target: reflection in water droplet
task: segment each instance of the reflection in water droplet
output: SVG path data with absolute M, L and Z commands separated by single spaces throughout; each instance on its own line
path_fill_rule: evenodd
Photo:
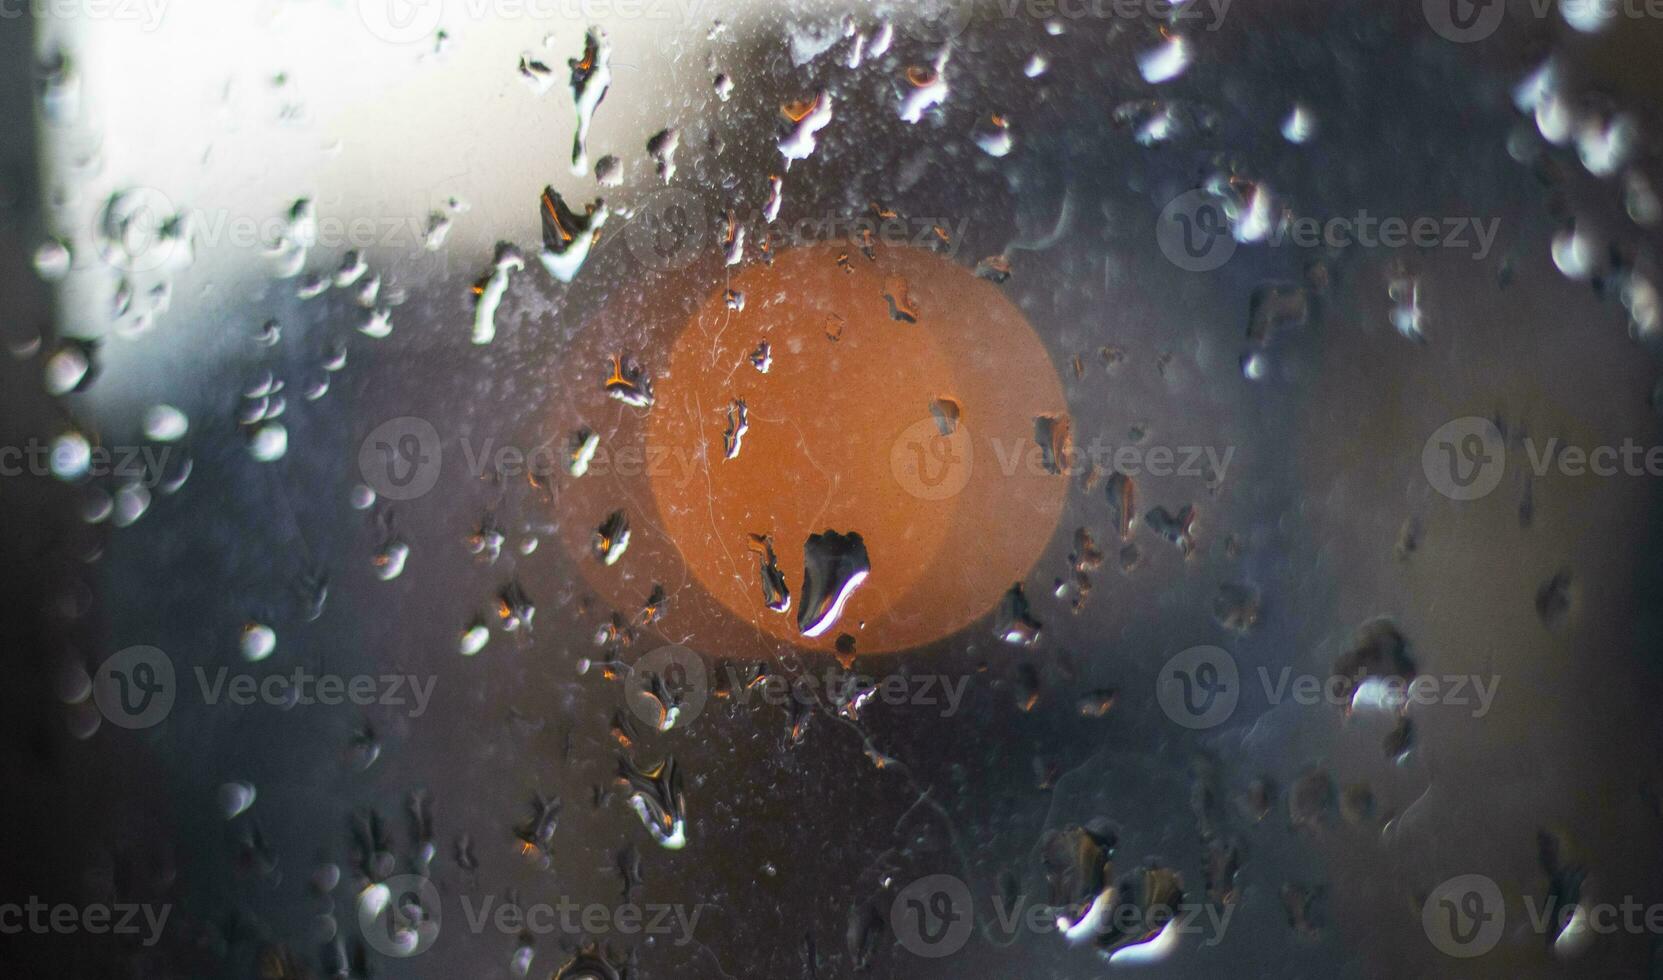
M 787 170 L 794 161 L 808 158 L 814 151 L 817 145 L 816 135 L 833 120 L 833 101 L 830 92 L 822 90 L 812 100 L 787 104 L 781 107 L 782 114 L 792 125 L 791 131 L 777 142 L 778 149 L 786 161 Z
M 927 110 L 944 102 L 950 93 L 946 71 L 951 50 L 949 46 L 943 46 L 932 65 L 928 67 L 914 65 L 908 67 L 905 73 L 906 88 L 903 93 L 899 109 L 899 116 L 904 121 L 916 125 Z
M 1167 34 L 1162 44 L 1139 53 L 1137 57 L 1138 68 L 1145 81 L 1151 84 L 1158 84 L 1176 78 L 1186 70 L 1192 59 L 1192 54 L 1185 38 L 1178 34 Z
M 592 550 L 596 558 L 609 566 L 613 565 L 623 556 L 630 542 L 631 533 L 627 516 L 624 511 L 618 510 L 611 513 L 603 523 L 594 532 Z
M 779 568 L 771 537 L 764 535 L 752 534 L 750 548 L 759 555 L 759 572 L 765 606 L 772 611 L 782 613 L 789 611 L 791 604 L 791 597 L 784 574 Z
M 512 272 L 525 269 L 525 262 L 518 249 L 510 243 L 503 242 L 498 244 L 491 272 L 474 284 L 475 310 L 472 338 L 473 344 L 480 345 L 491 343 L 495 336 L 497 310 L 508 289 Z
M 579 215 L 570 209 L 562 196 L 551 187 L 546 187 L 539 198 L 544 246 L 538 257 L 546 271 L 559 282 L 570 283 L 584 264 L 609 214 L 604 202 L 597 200 L 586 206 L 584 215 Z
M 276 644 L 276 633 L 271 627 L 255 622 L 249 622 L 243 626 L 240 641 L 240 651 L 243 658 L 250 662 L 258 662 L 267 658 L 274 652 Z
M 679 770 L 674 758 L 667 758 L 655 767 L 639 768 L 625 755 L 621 755 L 619 763 L 619 782 L 629 790 L 629 803 L 656 842 L 666 849 L 679 850 L 686 845 L 685 802 Z
M 724 458 L 731 460 L 738 456 L 741 450 L 743 439 L 749 428 L 747 407 L 744 399 L 735 399 L 727 410 L 727 426 L 723 436 L 724 448 Z
M 221 785 L 219 792 L 219 799 L 222 816 L 229 821 L 245 812 L 254 804 L 257 794 L 255 787 L 245 782 L 228 782 Z
M 871 568 L 864 541 L 858 532 L 842 534 L 829 529 L 822 533 L 810 535 L 804 545 L 804 575 L 798 619 L 798 630 L 806 637 L 819 637 L 835 624 L 849 598 L 868 577 Z
M 1314 117 L 1309 109 L 1302 104 L 1296 102 L 1282 124 L 1281 131 L 1284 138 L 1291 143 L 1302 144 L 1309 142 L 1315 134 L 1316 126 Z
M 611 374 L 603 386 L 609 396 L 632 407 L 639 408 L 650 407 L 654 401 L 651 379 L 647 376 L 645 370 L 630 355 L 613 356 Z
M 576 127 L 571 165 L 573 174 L 581 176 L 587 172 L 587 141 L 594 114 L 607 93 L 612 79 L 610 68 L 611 46 L 605 32 L 597 27 L 591 27 L 586 33 L 584 51 L 581 59 L 569 59 L 570 85 L 576 109 Z

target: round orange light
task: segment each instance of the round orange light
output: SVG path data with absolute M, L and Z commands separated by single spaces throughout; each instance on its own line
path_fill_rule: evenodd
M 643 465 L 639 481 L 611 472 L 567 500 L 589 502 L 594 525 L 609 499 L 635 503 L 631 551 L 612 569 L 586 555 L 584 573 L 627 616 L 646 594 L 646 579 L 672 590 L 661 629 L 669 638 L 720 653 L 756 656 L 794 646 L 831 651 L 846 632 L 862 654 L 904 650 L 947 636 L 990 611 L 1041 555 L 1056 531 L 1068 480 L 1039 466 L 1034 420 L 1067 411 L 1056 370 L 1030 325 L 998 288 L 937 254 L 917 248 L 820 245 L 781 250 L 771 264 L 750 264 L 703 300 L 668 344 L 668 357 L 642 354 L 653 377 L 653 406 L 606 434 L 614 444 L 637 441 Z M 862 535 L 872 572 L 846 603 L 838 622 L 816 637 L 805 636 L 799 622 L 806 538 L 829 530 Z M 792 597 L 791 609 L 777 612 L 765 600 L 762 567 L 770 543 Z M 568 543 L 581 553 L 588 539 L 578 530 Z

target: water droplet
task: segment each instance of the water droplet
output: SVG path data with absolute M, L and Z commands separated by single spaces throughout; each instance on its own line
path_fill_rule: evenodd
M 666 849 L 679 850 L 686 845 L 685 801 L 679 769 L 671 757 L 650 768 L 639 768 L 626 756 L 620 756 L 619 782 L 629 790 L 628 802 L 656 842 Z
M 596 162 L 595 175 L 598 184 L 603 187 L 617 187 L 622 185 L 624 177 L 622 163 L 617 156 L 608 154 L 602 157 Z
M 377 577 L 384 582 L 399 578 L 406 566 L 410 552 L 410 545 L 394 537 L 382 545 L 372 559 L 372 566 Z
M 170 405 L 158 404 L 147 410 L 143 422 L 143 429 L 147 438 L 160 442 L 173 442 L 183 437 L 188 429 L 188 419 L 182 411 Z
M 737 457 L 741 451 L 743 438 L 748 431 L 748 409 L 743 399 L 736 399 L 730 405 L 727 411 L 727 426 L 723 436 L 725 459 L 731 460 Z
M 279 423 L 267 421 L 257 425 L 251 430 L 249 446 L 251 455 L 259 462 L 272 462 L 282 458 L 286 453 L 288 445 L 288 435 L 284 426 Z
M 71 269 L 73 257 L 70 248 L 63 242 L 56 240 L 50 240 L 37 247 L 33 257 L 33 264 L 37 275 L 45 282 L 53 283 L 61 281 Z
M 994 634 L 1004 642 L 1023 647 L 1031 647 L 1037 644 L 1042 632 L 1042 624 L 1032 616 L 1030 607 L 1021 584 L 1016 582 L 1005 594 L 1000 603 L 995 617 Z
M 848 600 L 869 575 L 871 568 L 865 544 L 860 534 L 853 531 L 845 535 L 829 529 L 823 533 L 810 535 L 804 545 L 804 580 L 800 591 L 801 603 L 798 615 L 798 629 L 805 637 L 821 636 L 835 624 Z
M 239 642 L 239 650 L 245 660 L 252 663 L 263 661 L 274 652 L 276 645 L 276 634 L 272 628 L 257 622 L 249 622 L 243 626 Z
M 1043 415 L 1034 418 L 1035 439 L 1041 450 L 1043 467 L 1048 473 L 1061 475 L 1066 471 L 1071 451 L 1072 422 L 1068 415 Z
M 674 159 L 675 154 L 679 148 L 680 138 L 680 131 L 673 127 L 667 127 L 650 137 L 646 145 L 647 154 L 654 159 L 657 175 L 667 184 L 672 180 L 676 170 Z
M 368 311 L 359 324 L 358 328 L 359 332 L 372 339 L 384 339 L 392 333 L 391 314 L 391 309 L 383 307 Z
M 982 120 L 973 131 L 972 138 L 980 149 L 991 157 L 1002 158 L 1009 154 L 1014 146 L 1014 136 L 1007 118 L 1000 114 L 995 113 Z
M 77 389 L 88 377 L 91 366 L 87 350 L 79 345 L 70 344 L 63 347 L 48 358 L 44 368 L 45 388 L 51 395 L 61 396 Z
M 247 782 L 234 782 L 223 783 L 219 790 L 219 801 L 222 814 L 226 820 L 230 820 L 245 812 L 254 804 L 257 794 L 255 787 Z
M 85 437 L 78 432 L 70 431 L 58 436 L 53 442 L 50 457 L 50 467 L 55 477 L 66 482 L 72 482 L 85 477 L 89 470 L 91 462 L 91 446 Z
M 137 522 L 148 510 L 152 500 L 151 492 L 140 483 L 130 483 L 119 488 L 113 498 L 111 520 L 113 525 L 119 527 L 127 527 Z
M 574 433 L 568 448 L 567 465 L 568 473 L 574 477 L 581 477 L 586 474 L 600 443 L 600 438 L 598 433 L 585 429 Z
M 562 197 L 551 187 L 546 187 L 540 198 L 544 247 L 539 256 L 544 269 L 559 282 L 570 283 L 584 264 L 609 214 L 604 202 L 597 200 L 587 206 L 583 215 L 573 212 Z
M 831 122 L 833 117 L 833 101 L 830 92 L 822 90 L 811 100 L 787 104 L 781 107 L 782 114 L 792 125 L 790 132 L 778 141 L 777 146 L 785 161 L 788 170 L 793 161 L 805 159 L 814 153 L 817 143 L 816 135 Z
M 524 259 L 517 248 L 508 242 L 498 244 L 491 271 L 474 284 L 475 308 L 472 342 L 477 345 L 489 344 L 494 340 L 496 329 L 496 313 L 507 291 L 512 273 L 525 268 Z
M 631 533 L 627 516 L 624 511 L 618 510 L 611 513 L 603 523 L 595 530 L 592 541 L 592 553 L 607 566 L 613 565 L 623 556 L 630 542 Z
M 910 286 L 906 279 L 898 276 L 890 276 L 885 282 L 883 295 L 888 307 L 890 317 L 895 321 L 916 325 L 920 316 L 919 307 L 911 295 Z
M 779 567 L 770 536 L 752 534 L 750 547 L 759 557 L 759 573 L 765 606 L 773 612 L 786 613 L 791 607 L 791 597 L 784 574 Z
M 1289 143 L 1302 144 L 1309 142 L 1315 136 L 1316 126 L 1314 117 L 1309 109 L 1302 104 L 1296 102 L 1282 124 L 1281 134 Z
M 1178 77 L 1189 67 L 1193 56 L 1184 35 L 1170 33 L 1165 35 L 1163 43 L 1155 47 L 1139 53 L 1137 60 L 1139 70 L 1145 81 L 1151 84 L 1159 84 Z
M 534 95 L 540 96 L 546 93 L 554 84 L 555 76 L 553 69 L 530 53 L 521 53 L 517 68 L 517 73 Z
M 904 75 L 906 85 L 899 108 L 899 117 L 906 122 L 914 125 L 920 121 L 926 111 L 944 102 L 950 93 L 946 72 L 951 48 L 944 45 L 931 66 L 909 66 Z
M 568 59 L 570 71 L 570 86 L 576 110 L 576 127 L 572 158 L 572 171 L 574 175 L 584 175 L 587 170 L 587 141 L 594 114 L 607 93 L 612 79 L 610 68 L 611 46 L 605 30 L 592 26 L 586 33 L 584 50 L 581 59 Z
M 1192 505 L 1184 505 L 1175 515 L 1162 506 L 1158 506 L 1146 513 L 1144 517 L 1145 524 L 1155 533 L 1175 546 L 1187 557 L 1193 552 L 1194 546 L 1193 532 L 1197 516 L 1196 508 Z

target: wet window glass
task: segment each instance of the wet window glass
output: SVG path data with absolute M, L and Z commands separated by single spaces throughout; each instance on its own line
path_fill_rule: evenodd
M 0 541 L 5 545 L 0 698 L 0 976 L 554 978 L 1663 976 L 1663 745 L 1658 504 L 1663 498 L 1659 158 L 1663 7 L 1638 0 L 1263 3 L 1079 0 L 752 3 L 705 0 L 0 0 L 0 340 Z

